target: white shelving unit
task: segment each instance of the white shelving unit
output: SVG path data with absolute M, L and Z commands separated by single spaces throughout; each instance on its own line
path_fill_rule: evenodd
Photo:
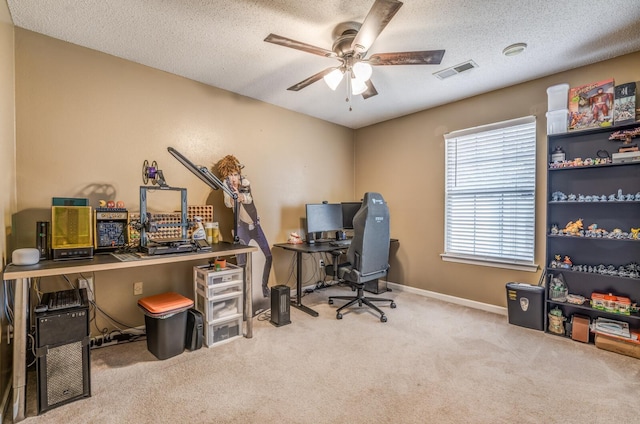
M 223 343 L 242 337 L 243 301 L 243 285 L 244 277 L 242 268 L 228 263 L 225 268 L 218 270 L 214 267 L 206 266 L 194 266 L 194 282 L 195 308 L 203 314 L 204 322 L 204 343 L 208 348 Z

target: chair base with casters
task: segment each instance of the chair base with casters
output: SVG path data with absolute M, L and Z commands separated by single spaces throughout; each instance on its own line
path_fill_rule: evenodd
M 373 303 L 376 302 L 390 302 L 389 306 L 393 309 L 397 307 L 393 299 L 386 298 L 368 297 L 364 295 L 364 283 L 356 283 L 348 282 L 356 288 L 357 292 L 356 296 L 330 296 L 328 302 L 332 306 L 335 299 L 346 300 L 350 301 L 339 308 L 336 312 L 336 319 L 343 319 L 342 310 L 351 306 L 357 303 L 360 308 L 364 304 L 377 312 L 380 316 L 380 322 L 387 322 L 387 318 L 384 312 Z

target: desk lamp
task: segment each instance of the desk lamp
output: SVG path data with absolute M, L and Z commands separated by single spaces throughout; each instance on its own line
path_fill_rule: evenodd
M 212 173 L 211 173 L 207 167 L 195 165 L 183 155 L 175 149 L 171 147 L 168 147 L 168 151 L 182 164 L 211 188 L 215 190 L 221 189 L 233 199 L 234 203 L 234 207 L 233 209 L 234 213 L 233 232 L 234 243 L 239 243 L 238 228 L 238 195 L 228 187 L 224 185 L 222 181 Z

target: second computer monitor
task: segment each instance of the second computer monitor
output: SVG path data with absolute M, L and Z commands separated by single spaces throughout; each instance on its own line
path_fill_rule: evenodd
M 307 234 L 310 235 L 315 233 L 332 232 L 340 230 L 343 224 L 342 207 L 340 203 L 321 203 L 319 204 L 306 204 L 306 226 Z
M 345 229 L 353 229 L 353 218 L 360 208 L 362 203 L 360 202 L 341 202 L 342 212 L 342 217 L 343 221 L 342 228 Z

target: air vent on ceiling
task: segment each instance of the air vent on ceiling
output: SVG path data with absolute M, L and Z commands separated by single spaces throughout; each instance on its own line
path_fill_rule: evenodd
M 442 80 L 477 67 L 479 66 L 472 60 L 467 61 L 454 66 L 434 73 L 435 76 Z

